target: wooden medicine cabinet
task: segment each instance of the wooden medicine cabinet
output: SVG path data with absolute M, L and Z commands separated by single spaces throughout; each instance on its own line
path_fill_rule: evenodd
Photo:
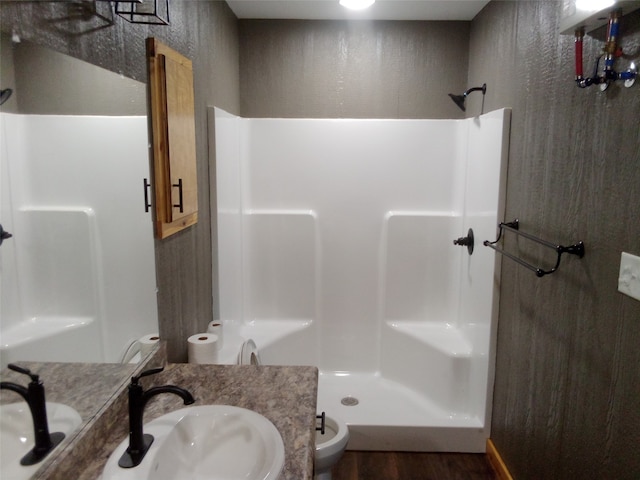
M 155 201 L 155 231 L 157 237 L 163 239 L 188 227 L 197 223 L 197 183 L 193 76 L 192 61 L 153 38 L 147 38 L 147 53 L 149 76 L 150 109 Z

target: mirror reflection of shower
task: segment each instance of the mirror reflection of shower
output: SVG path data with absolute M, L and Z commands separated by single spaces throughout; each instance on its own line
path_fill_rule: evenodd
M 485 113 L 484 112 L 484 100 L 486 92 L 486 83 L 479 87 L 474 87 L 467 90 L 461 95 L 458 95 L 450 93 L 448 94 L 454 102 L 462 111 L 466 111 L 465 102 L 467 96 L 471 93 L 475 91 L 481 91 L 483 96 L 482 101 L 481 114 Z
M 141 179 L 149 177 L 146 85 L 142 83 L 27 41 L 19 41 L 3 33 L 0 37 L 0 56 L 2 60 L 0 99 L 4 104 L 0 110 L 0 163 L 2 174 L 0 193 L 0 294 L 0 368 L 13 361 L 74 362 L 120 362 L 131 352 L 129 347 L 141 337 L 158 331 L 154 245 L 151 217 L 144 210 Z M 118 184 L 118 195 L 113 195 L 112 186 Z

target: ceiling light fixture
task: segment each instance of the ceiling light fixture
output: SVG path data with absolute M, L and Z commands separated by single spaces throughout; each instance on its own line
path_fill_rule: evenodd
M 362 10 L 367 8 L 371 6 L 376 0 L 339 0 L 339 4 L 349 9 L 354 10 Z
M 576 0 L 575 5 L 576 9 L 581 10 L 592 12 L 596 12 L 610 7 L 616 3 L 615 0 Z

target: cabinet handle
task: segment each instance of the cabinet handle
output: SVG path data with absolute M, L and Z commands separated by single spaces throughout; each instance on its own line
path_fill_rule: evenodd
M 147 178 L 144 178 L 144 194 L 145 212 L 148 213 L 150 209 L 151 205 L 149 198 L 150 183 Z
M 178 188 L 179 196 L 179 203 L 172 206 L 175 208 L 179 208 L 179 212 L 183 214 L 183 187 L 182 180 L 180 177 L 177 184 L 176 184 L 171 185 Z

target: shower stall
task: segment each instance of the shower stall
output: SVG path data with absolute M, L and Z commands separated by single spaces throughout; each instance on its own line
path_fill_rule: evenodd
M 254 339 L 264 364 L 315 365 L 320 369 L 318 410 L 345 421 L 350 429 L 349 449 L 382 450 L 483 452 L 489 434 L 500 259 L 480 242 L 495 237 L 497 222 L 502 221 L 511 111 L 504 109 L 466 120 L 257 119 L 239 118 L 216 108 L 209 112 L 215 142 L 220 312 L 226 330 L 222 359 L 233 362 L 243 340 Z M 466 235 L 471 228 L 477 241 L 472 254 L 452 241 Z

